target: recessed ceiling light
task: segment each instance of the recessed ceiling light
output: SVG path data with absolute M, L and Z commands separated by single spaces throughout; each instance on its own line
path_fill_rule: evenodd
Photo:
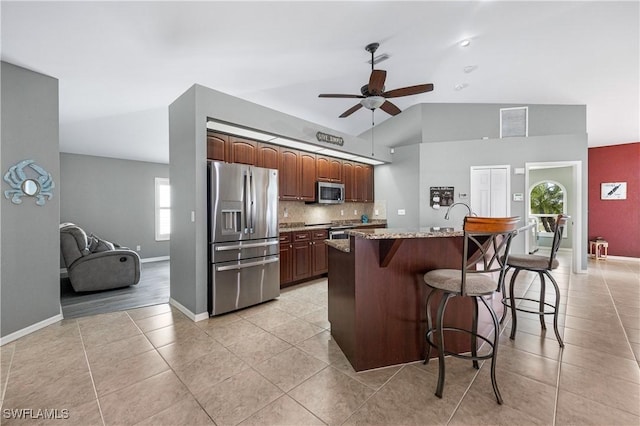
M 476 65 L 468 65 L 463 68 L 463 71 L 466 73 L 470 73 L 477 69 L 479 67 Z
M 460 41 L 459 45 L 462 47 L 466 47 L 470 45 L 471 41 L 472 40 L 467 39 L 463 39 L 465 40 Z
M 454 86 L 454 89 L 457 91 L 459 91 L 464 89 L 469 86 L 468 85 L 467 83 L 459 83 Z

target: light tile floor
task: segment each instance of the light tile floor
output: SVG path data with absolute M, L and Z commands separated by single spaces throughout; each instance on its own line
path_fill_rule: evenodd
M 419 362 L 356 373 L 331 337 L 327 317 L 327 282 L 322 279 L 284 291 L 278 300 L 195 324 L 167 304 L 64 321 L 0 347 L 0 394 L 2 398 L 1 424 L 21 423 L 79 425 L 268 425 L 447 424 L 640 425 L 640 263 L 612 259 L 590 262 L 588 275 L 570 275 L 566 258 L 554 273 L 562 290 L 560 324 L 566 347 L 561 351 L 551 328 L 543 335 L 536 317 L 526 314 L 518 315 L 518 333 L 514 342 L 509 340 L 510 322 L 507 318 L 500 343 L 497 376 L 505 404 L 500 407 L 495 403 L 486 364 L 475 371 L 468 362 L 448 357 L 444 399 L 434 397 L 437 375 L 437 359 L 425 366 Z M 12 409 L 32 409 L 30 417 L 38 417 L 42 409 L 67 420 L 12 419 Z M 517 292 L 535 294 L 538 283 L 533 275 L 520 274 Z

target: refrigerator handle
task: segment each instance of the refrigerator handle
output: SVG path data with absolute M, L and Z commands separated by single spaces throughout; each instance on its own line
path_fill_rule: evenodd
M 249 177 L 250 199 L 250 219 L 249 232 L 250 234 L 254 233 L 255 206 L 255 196 L 256 196 L 255 192 L 253 176 L 251 172 L 250 173 Z
M 247 184 L 248 184 L 247 179 L 247 175 L 246 171 L 243 175 L 243 202 L 244 206 L 243 210 L 244 222 L 244 231 L 245 235 L 248 232 L 249 224 L 250 207 L 248 207 L 249 199 L 249 192 Z

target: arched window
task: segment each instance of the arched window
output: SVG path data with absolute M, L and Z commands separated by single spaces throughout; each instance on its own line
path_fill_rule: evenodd
M 530 216 L 538 218 L 538 232 L 542 235 L 552 235 L 555 229 L 555 220 L 558 214 L 566 214 L 567 210 L 566 193 L 565 187 L 558 182 L 547 180 L 535 184 L 531 187 L 530 194 Z

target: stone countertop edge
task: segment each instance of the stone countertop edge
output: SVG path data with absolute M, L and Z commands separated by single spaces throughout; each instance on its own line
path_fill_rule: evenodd
M 432 228 L 427 227 L 418 229 L 402 228 L 367 229 L 361 230 L 357 230 L 353 229 L 345 231 L 348 235 L 372 240 L 375 239 L 401 239 L 422 238 L 445 237 L 454 237 L 463 236 L 464 234 L 463 230 L 459 229 L 450 231 L 448 230 L 435 230 Z
M 306 226 L 302 223 L 292 223 L 291 225 L 287 224 L 280 224 L 279 229 L 279 233 L 286 232 L 302 231 L 309 230 L 328 229 L 333 226 L 338 226 L 347 225 L 357 227 L 361 226 L 380 225 L 386 225 L 386 220 L 381 220 L 373 220 L 367 223 L 358 222 L 350 223 L 329 224 L 311 225 Z
M 333 240 L 324 240 L 325 244 L 328 246 L 336 249 L 343 252 L 348 253 L 350 252 L 350 243 L 349 239 L 337 239 Z

